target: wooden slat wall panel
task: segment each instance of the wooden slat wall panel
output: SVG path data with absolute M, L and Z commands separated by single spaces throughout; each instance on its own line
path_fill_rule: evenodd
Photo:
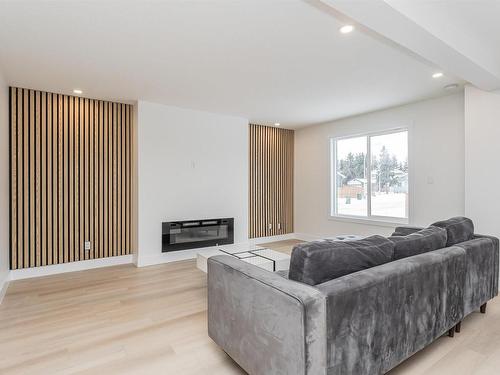
M 74 219 L 74 208 L 75 204 L 74 193 L 74 184 L 75 180 L 74 171 L 74 159 L 75 161 L 74 149 L 74 97 L 69 97 L 69 104 L 68 102 L 69 113 L 68 145 L 69 152 L 68 157 L 68 170 L 69 168 L 68 183 L 69 194 L 68 198 L 69 214 L 68 220 L 69 222 L 68 245 L 71 250 L 69 254 L 69 261 L 71 262 L 75 260 L 74 235 L 74 226 L 75 228 Z
M 35 174 L 35 226 L 35 260 L 36 266 L 42 265 L 41 242 L 41 169 L 41 155 L 40 151 L 41 147 L 41 141 L 40 143 L 41 135 L 40 127 L 41 121 L 41 94 L 38 90 L 34 95 L 35 103 L 35 124 L 39 126 L 35 126 L 35 139 L 34 137 L 35 144 L 34 148 Z
M 17 158 L 18 153 L 17 151 L 18 147 L 17 143 L 18 135 L 17 112 L 17 101 L 11 97 L 10 100 L 10 121 L 11 125 L 10 134 L 10 163 L 12 175 L 17 176 L 18 175 Z M 15 178 L 11 178 L 10 183 L 11 204 L 12 208 L 10 212 L 10 216 L 11 226 L 15 228 L 11 236 L 11 259 L 15 262 L 17 262 L 17 250 L 18 246 L 17 225 L 17 177 Z
M 75 253 L 74 257 L 75 261 L 80 260 L 80 214 L 81 210 L 80 203 L 81 191 L 80 146 L 80 128 L 78 125 L 80 122 L 79 98 L 74 98 L 74 203 L 74 240 L 73 244 Z
M 249 181 L 250 185 L 249 194 L 249 237 L 254 238 L 284 234 L 293 232 L 293 195 L 294 131 L 272 127 L 250 124 L 249 135 Z
M 47 127 L 48 129 L 47 120 L 47 95 L 44 91 L 41 95 L 41 152 L 40 156 L 41 166 L 41 199 L 42 203 L 41 210 L 41 246 L 42 266 L 47 265 L 47 174 Z
M 23 112 L 22 116 L 23 126 L 23 155 L 22 159 L 23 167 L 23 184 L 22 188 L 23 194 L 23 198 L 22 202 L 23 208 L 23 217 L 22 232 L 24 236 L 23 243 L 23 252 L 21 262 L 25 267 L 29 267 L 29 219 L 30 215 L 29 210 L 29 205 L 30 201 L 29 196 L 30 189 L 29 188 L 29 181 L 28 177 L 29 173 L 29 164 L 28 153 L 29 145 L 28 141 L 29 137 L 29 94 L 29 90 L 24 90 L 23 97 Z
M 53 183 L 53 173 L 52 150 L 53 146 L 52 115 L 52 94 L 48 93 L 46 95 L 47 128 L 46 133 L 46 199 L 47 203 L 46 208 L 47 225 L 46 229 L 47 241 L 47 264 L 53 264 L 53 214 L 52 210 L 53 204 L 52 195 L 53 189 L 52 181 Z M 12 262 L 12 265 L 17 265 L 17 262 Z M 16 90 L 20 92 L 22 90 L 18 89 Z
M 110 256 L 131 254 L 132 174 L 132 107 L 128 105 L 12 87 L 10 91 L 10 168 L 11 269 L 27 268 Z M 84 241 L 91 241 L 91 251 L 84 251 Z
M 104 192 L 103 183 L 103 159 L 104 151 L 103 147 L 104 143 L 103 139 L 104 135 L 103 106 L 104 108 L 103 102 L 99 100 L 99 132 L 98 136 L 99 142 L 99 203 L 98 207 L 99 217 L 99 258 L 104 257 L 104 226 L 103 222 L 104 218 L 103 209 L 103 190 Z
M 58 94 L 57 97 L 57 121 L 56 125 L 57 133 L 57 229 L 57 258 L 59 263 L 64 263 L 63 245 L 64 237 L 64 233 L 63 229 L 64 225 L 63 206 L 63 177 L 64 173 L 63 166 L 63 129 L 64 125 L 63 112 L 63 96 Z

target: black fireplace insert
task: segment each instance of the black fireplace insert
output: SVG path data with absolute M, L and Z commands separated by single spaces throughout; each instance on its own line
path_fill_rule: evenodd
M 218 219 L 191 220 L 187 221 L 162 222 L 162 252 L 166 252 L 227 244 L 234 244 L 234 218 L 222 218 Z

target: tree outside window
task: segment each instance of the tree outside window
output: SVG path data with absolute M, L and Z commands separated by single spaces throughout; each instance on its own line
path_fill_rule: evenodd
M 367 135 L 345 138 L 331 139 L 332 154 L 332 216 L 347 216 L 388 219 L 408 219 L 408 130 L 399 130 L 380 134 Z

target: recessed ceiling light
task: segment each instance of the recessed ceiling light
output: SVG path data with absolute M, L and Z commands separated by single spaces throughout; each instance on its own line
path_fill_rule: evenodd
M 74 94 L 78 94 L 79 95 L 83 93 L 83 91 L 79 89 L 74 89 L 73 92 Z
M 277 127 L 281 126 L 280 125 L 280 123 L 277 122 L 273 124 L 276 126 Z
M 352 25 L 346 25 L 342 26 L 339 30 L 342 34 L 346 34 L 352 32 L 354 30 L 354 26 Z
M 439 72 L 435 73 L 431 76 L 434 78 L 439 78 L 443 76 L 443 73 L 442 72 Z
M 459 85 L 455 83 L 451 83 L 453 84 L 449 84 L 445 86 L 444 87 L 445 90 L 453 90 L 459 87 Z

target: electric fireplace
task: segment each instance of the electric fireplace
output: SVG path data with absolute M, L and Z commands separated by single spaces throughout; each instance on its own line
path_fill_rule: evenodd
M 162 252 L 165 252 L 214 246 L 234 243 L 234 218 L 220 218 L 218 219 L 211 219 L 165 222 L 162 223 Z

